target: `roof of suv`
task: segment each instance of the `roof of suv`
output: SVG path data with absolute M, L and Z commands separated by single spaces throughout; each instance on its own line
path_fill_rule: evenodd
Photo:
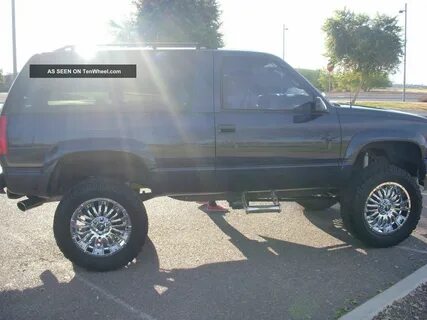
M 244 53 L 250 55 L 254 54 L 273 55 L 268 53 L 252 51 L 242 50 L 218 49 L 202 47 L 194 44 L 170 44 L 164 43 L 158 44 L 147 45 L 141 44 L 114 44 L 82 46 L 72 45 L 65 46 L 52 51 L 39 53 L 35 56 L 54 56 L 56 57 L 75 53 L 84 57 L 85 55 L 90 56 L 90 55 L 94 56 L 97 52 L 133 52 L 137 51 L 154 52 L 159 51 L 166 52 L 164 51 L 175 52 L 177 51 L 182 52 L 219 52 L 223 54 L 230 53 Z

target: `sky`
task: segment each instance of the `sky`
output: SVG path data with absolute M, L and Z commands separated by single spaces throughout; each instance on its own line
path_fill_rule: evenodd
M 374 15 L 378 12 L 384 14 L 398 16 L 402 27 L 404 23 L 404 16 L 398 12 L 404 8 L 404 1 L 391 0 L 259 0 L 218 0 L 222 13 L 222 24 L 221 31 L 224 35 L 225 48 L 268 52 L 283 57 L 283 24 L 287 28 L 285 35 L 285 60 L 294 67 L 316 69 L 325 67 L 327 63 L 324 44 L 324 34 L 321 29 L 325 19 L 333 15 L 334 10 L 347 8 L 356 12 Z M 16 6 L 17 55 L 19 68 L 35 53 L 49 51 L 69 44 L 108 43 L 112 41 L 111 30 L 108 25 L 110 19 L 119 22 L 128 18 L 134 10 L 131 0 L 15 0 Z M 427 18 L 427 0 L 408 0 L 407 59 L 407 84 L 427 84 Z M 7 72 L 12 72 L 11 4 L 11 0 L 0 0 L 0 68 Z M 391 78 L 394 83 L 402 83 L 403 64 Z

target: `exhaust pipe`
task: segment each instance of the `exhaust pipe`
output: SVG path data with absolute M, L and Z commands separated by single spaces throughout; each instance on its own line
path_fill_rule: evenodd
M 37 207 L 40 206 L 45 203 L 45 200 L 41 198 L 37 197 L 29 197 L 28 199 L 21 201 L 17 203 L 17 207 L 22 211 L 24 212 Z

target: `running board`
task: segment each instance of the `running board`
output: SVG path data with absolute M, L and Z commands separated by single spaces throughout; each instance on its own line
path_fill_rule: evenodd
M 271 190 L 270 196 L 265 198 L 259 199 L 249 199 L 249 197 L 250 193 L 242 193 L 242 201 L 243 207 L 245 210 L 247 214 L 256 213 L 277 213 L 281 212 L 281 208 L 279 200 L 275 192 Z M 271 201 L 272 203 L 273 204 L 267 205 L 250 205 L 250 201 L 264 202 Z

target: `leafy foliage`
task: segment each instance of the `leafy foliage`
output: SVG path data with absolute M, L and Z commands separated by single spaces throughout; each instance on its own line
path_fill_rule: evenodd
M 219 32 L 220 24 L 220 11 L 216 0 L 134 0 L 137 10 L 136 16 L 133 22 L 134 30 L 141 41 L 152 42 L 189 42 L 194 43 L 211 48 L 218 48 L 223 46 L 222 34 Z M 123 38 L 123 31 L 130 30 L 130 24 L 119 30 L 118 36 Z
M 336 73 L 333 77 L 333 81 L 334 89 L 341 91 L 346 91 L 355 92 L 359 88 L 361 80 L 361 74 L 357 72 L 347 71 L 343 71 Z M 364 91 L 369 91 L 374 88 L 383 88 L 390 87 L 392 84 L 388 77 L 388 74 L 384 72 L 375 72 L 367 75 L 363 80 L 361 89 Z
M 11 84 L 9 80 L 9 82 L 7 82 L 7 75 L 6 78 L 3 74 L 3 71 L 4 70 L 0 69 L 0 92 L 7 92 L 9 89 Z
M 359 88 L 360 82 L 360 74 L 356 72 L 346 71 L 339 71 L 329 74 L 329 72 L 323 69 L 296 69 L 301 74 L 320 91 L 327 92 L 329 88 L 329 76 L 331 76 L 331 89 L 337 91 L 346 91 L 354 92 Z M 377 72 L 368 75 L 364 80 L 361 90 L 366 91 L 376 88 L 382 88 L 391 87 L 392 84 L 386 72 Z
M 368 76 L 365 80 L 361 88 L 365 91 L 369 91 L 374 88 L 385 88 L 393 86 L 386 72 L 376 72 L 378 73 L 373 73 Z
M 327 91 L 328 89 L 328 83 L 323 81 L 322 80 L 322 75 L 325 71 L 319 69 L 315 70 L 309 69 L 296 69 L 299 73 L 305 77 L 308 81 L 320 91 Z
M 138 41 L 138 37 L 136 32 L 136 28 L 134 20 L 130 19 L 120 24 L 116 22 L 111 20 L 110 23 L 110 27 L 113 34 L 115 38 L 118 42 L 127 43 L 137 42 Z
M 348 71 L 342 71 L 335 74 L 334 75 L 334 86 L 335 90 L 342 91 L 346 91 L 352 92 L 356 91 L 360 84 L 361 79 L 360 78 L 360 74 L 356 72 Z
M 397 23 L 397 18 L 384 15 L 378 15 L 373 18 L 363 14 L 356 14 L 346 9 L 335 12 L 334 16 L 327 19 L 324 24 L 323 29 L 326 34 L 326 46 L 327 50 L 326 54 L 330 61 L 339 67 L 342 71 L 346 75 L 351 87 L 355 88 L 354 103 L 361 88 L 369 88 L 369 79 L 378 79 L 379 76 L 395 71 L 399 64 L 402 53 L 403 42 L 401 38 L 401 28 Z M 354 82 L 358 85 L 353 86 Z

